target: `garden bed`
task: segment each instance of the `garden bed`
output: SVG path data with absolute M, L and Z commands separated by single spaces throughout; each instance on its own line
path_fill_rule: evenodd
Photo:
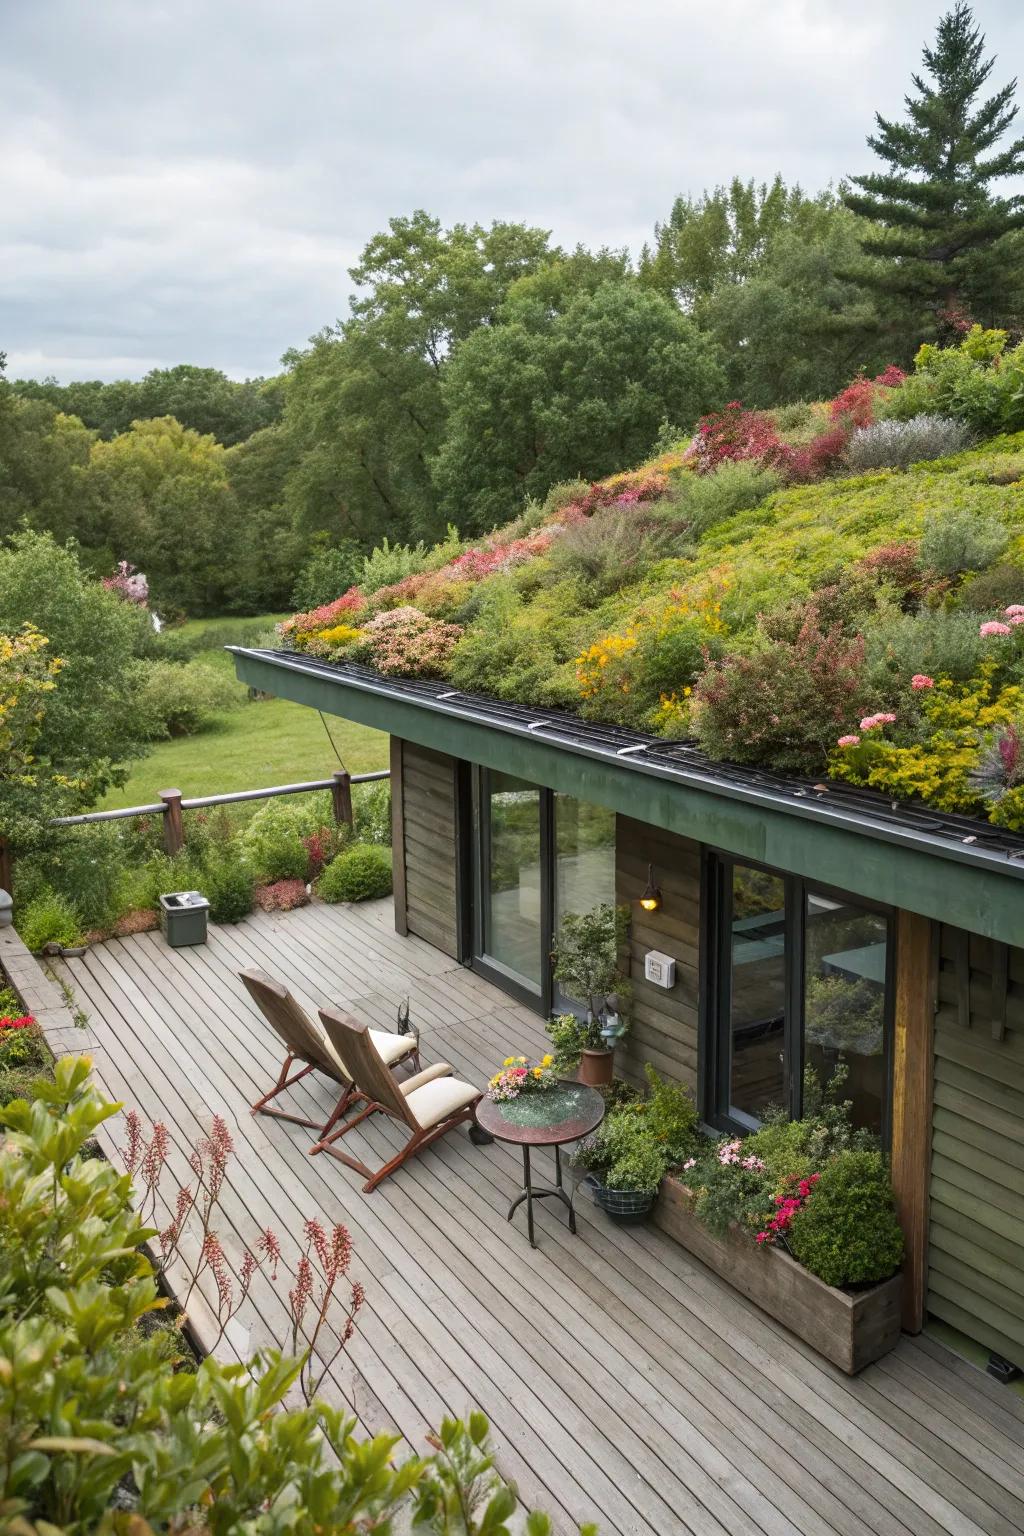
M 849 1375 L 855 1374 L 893 1348 L 899 1339 L 902 1277 L 898 1274 L 881 1283 L 856 1292 L 837 1289 L 825 1283 L 776 1245 L 759 1245 L 737 1228 L 721 1239 L 710 1232 L 693 1213 L 693 1193 L 678 1179 L 666 1176 L 652 1216 L 659 1227 L 757 1305 Z

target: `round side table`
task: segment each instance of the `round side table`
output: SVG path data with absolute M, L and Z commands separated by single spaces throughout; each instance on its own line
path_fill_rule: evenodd
M 526 1201 L 528 1234 L 531 1246 L 535 1248 L 533 1200 L 545 1198 L 558 1198 L 569 1210 L 569 1231 L 576 1232 L 573 1201 L 563 1187 L 560 1147 L 592 1132 L 601 1122 L 605 1113 L 605 1098 L 595 1089 L 570 1080 L 560 1080 L 558 1086 L 537 1092 L 521 1094 L 517 1099 L 496 1102 L 484 1097 L 477 1108 L 477 1123 L 497 1140 L 523 1147 L 524 1187 L 508 1208 L 509 1222 L 519 1205 Z M 530 1152 L 532 1147 L 554 1147 L 556 1180 L 555 1186 L 535 1188 L 532 1179 Z

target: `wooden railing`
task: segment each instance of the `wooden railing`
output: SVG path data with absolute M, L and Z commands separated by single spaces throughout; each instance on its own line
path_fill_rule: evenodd
M 159 791 L 159 799 L 151 804 L 81 814 L 53 819 L 50 825 L 71 826 L 153 815 L 163 816 L 164 849 L 172 855 L 180 851 L 184 843 L 183 811 L 303 793 L 331 790 L 333 819 L 337 822 L 352 825 L 352 785 L 389 779 L 389 769 L 353 775 L 339 769 L 330 778 L 184 799 L 180 790 L 172 788 Z

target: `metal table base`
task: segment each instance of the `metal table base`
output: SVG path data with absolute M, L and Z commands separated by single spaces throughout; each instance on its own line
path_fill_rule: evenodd
M 534 1199 L 559 1198 L 569 1211 L 568 1229 L 573 1234 L 577 1233 L 573 1198 L 567 1195 L 563 1186 L 560 1148 L 556 1143 L 554 1147 L 556 1171 L 556 1182 L 554 1187 L 535 1189 L 532 1184 L 530 1146 L 523 1143 L 524 1188 L 510 1204 L 507 1218 L 510 1222 L 516 1210 L 525 1200 L 527 1207 L 527 1223 L 530 1246 L 535 1248 L 533 1203 Z

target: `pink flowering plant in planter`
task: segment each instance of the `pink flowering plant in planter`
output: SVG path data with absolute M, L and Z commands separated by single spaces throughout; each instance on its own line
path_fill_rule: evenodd
M 675 1167 L 675 1175 L 692 1194 L 694 1213 L 714 1236 L 723 1237 L 736 1227 L 760 1247 L 777 1245 L 829 1285 L 853 1287 L 872 1285 L 890 1277 L 901 1265 L 903 1245 L 888 1172 L 876 1139 L 870 1132 L 852 1127 L 851 1104 L 841 1096 L 848 1070 L 842 1062 L 824 1089 L 810 1070 L 804 1082 L 805 1115 L 799 1120 L 789 1121 L 782 1110 L 767 1110 L 761 1128 L 748 1136 L 706 1140 L 700 1150 Z

